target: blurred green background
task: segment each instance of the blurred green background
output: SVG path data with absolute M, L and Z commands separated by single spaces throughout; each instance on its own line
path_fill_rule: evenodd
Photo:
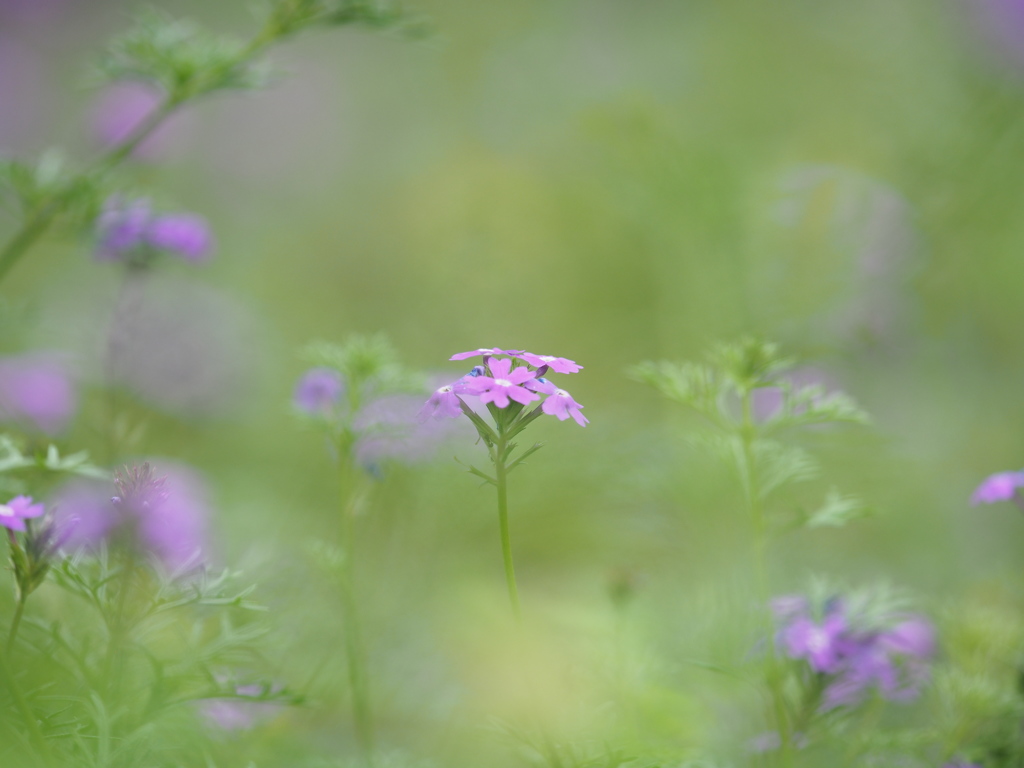
M 542 618 L 535 662 L 552 667 L 550 701 L 591 703 L 557 708 L 568 730 L 601 735 L 599 702 L 573 664 L 601 652 L 619 620 L 606 595 L 609 582 L 625 572 L 634 583 L 625 674 L 644 714 L 636 738 L 690 745 L 716 718 L 694 691 L 704 682 L 684 661 L 705 653 L 743 656 L 744 633 L 730 645 L 715 617 L 746 606 L 747 549 L 740 491 L 732 474 L 686 440 L 696 420 L 623 374 L 641 359 L 699 359 L 712 343 L 751 333 L 773 340 L 855 396 L 877 423 L 806 438 L 827 464 L 823 479 L 807 486 L 807 505 L 833 484 L 865 498 L 879 514 L 846 529 L 802 532 L 774 546 L 771 575 L 777 592 L 799 590 L 813 572 L 856 583 L 883 579 L 913 589 L 924 607 L 1019 581 L 1024 521 L 1012 508 L 969 508 L 968 494 L 985 475 L 1022 464 L 1024 266 L 1024 29 L 993 21 L 997 4 L 904 0 L 743 2 L 739 0 L 537 1 L 419 0 L 437 33 L 421 43 L 350 30 L 310 34 L 273 51 L 283 77 L 267 92 L 214 98 L 194 109 L 163 160 L 126 169 L 124 177 L 168 207 L 204 214 L 217 234 L 219 252 L 207 268 L 169 265 L 161 277 L 173 305 L 177 290 L 217 307 L 180 336 L 155 337 L 153 353 L 180 359 L 182 370 L 218 362 L 231 406 L 190 418 L 133 405 L 148 427 L 134 453 L 185 460 L 205 471 L 215 498 L 221 556 L 261 584 L 258 595 L 275 609 L 281 676 L 310 683 L 313 702 L 341 699 L 339 637 L 307 545 L 334 530 L 333 475 L 321 438 L 289 413 L 291 390 L 304 365 L 295 352 L 311 339 L 342 341 L 354 332 L 387 334 L 409 367 L 454 378 L 464 371 L 449 355 L 484 344 L 567 356 L 586 366 L 569 387 L 591 421 L 587 428 L 543 419 L 533 431 L 549 445 L 512 479 L 513 538 L 525 610 Z M 450 458 L 481 462 L 482 452 L 468 436 L 419 466 L 390 466 L 363 519 L 362 585 L 384 741 L 454 759 L 485 747 L 487 715 L 515 717 L 498 680 L 509 653 L 486 639 L 506 608 L 492 498 Z M 47 15 L 10 14 L 0 29 L 0 47 L 18 45 L 26 71 L 0 70 L 0 84 L 30 73 L 32 103 L 0 105 L 28 111 L 35 122 L 0 148 L 28 156 L 56 143 L 77 154 L 90 152 L 89 117 L 97 96 L 84 72 L 100 46 L 130 22 L 134 2 L 55 3 Z M 20 265 L 3 290 L 22 332 L 0 341 L 5 354 L 38 347 L 67 350 L 88 370 L 91 333 L 102 332 L 119 275 L 93 261 L 85 239 L 48 241 Z M 255 27 L 246 1 L 179 1 L 158 7 L 241 36 Z M 67 444 L 97 450 L 98 400 L 89 396 Z M 321 722 L 316 746 L 332 749 L 332 708 L 315 708 L 294 717 Z M 207 321 L 213 346 L 188 356 Z

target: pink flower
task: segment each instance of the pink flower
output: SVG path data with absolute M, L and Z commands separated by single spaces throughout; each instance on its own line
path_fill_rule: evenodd
M 538 368 L 545 366 L 549 367 L 553 371 L 557 373 L 569 374 L 579 372 L 583 367 L 573 361 L 566 358 L 543 355 L 538 355 L 527 352 L 515 353 L 509 352 L 505 354 L 510 354 L 523 360 Z
M 542 405 L 543 413 L 556 416 L 561 421 L 565 421 L 570 415 L 580 426 L 585 426 L 590 421 L 579 411 L 583 406 L 576 402 L 568 392 L 562 389 L 555 389 L 554 393 L 549 395 Z
M 971 504 L 976 505 L 980 503 L 991 503 L 1012 500 L 1016 497 L 1016 489 L 1024 485 L 1024 471 L 1004 472 L 991 475 L 982 482 L 971 496 Z
M 0 359 L 0 422 L 17 424 L 23 428 L 37 430 L 50 435 L 62 432 L 71 420 L 77 408 L 77 398 L 74 385 L 65 367 L 56 358 L 43 354 L 31 354 Z
M 480 375 L 467 382 L 467 393 L 479 395 L 482 403 L 493 403 L 500 408 L 507 408 L 511 399 L 525 405 L 540 398 L 538 394 L 523 387 L 524 383 L 534 378 L 534 373 L 523 367 L 511 369 L 512 361 L 507 359 L 497 359 L 489 361 L 491 376 Z
M 844 616 L 837 611 L 828 615 L 820 625 L 806 617 L 797 618 L 782 633 L 782 640 L 786 647 L 788 654 L 793 658 L 806 658 L 812 669 L 820 672 L 833 673 L 839 669 L 843 650 L 841 639 L 847 627 Z
M 438 419 L 447 417 L 454 418 L 462 415 L 461 401 L 456 392 L 456 385 L 445 385 L 436 390 L 419 412 L 418 417 L 421 422 L 431 418 Z
M 14 531 L 26 531 L 24 520 L 42 516 L 45 511 L 44 505 L 34 503 L 32 497 L 18 496 L 0 506 L 0 525 Z
M 519 356 L 519 350 L 505 350 L 498 348 L 481 348 L 467 352 L 458 353 L 449 358 L 452 361 L 464 360 L 476 356 L 482 356 L 487 357 L 497 355 L 506 355 Z

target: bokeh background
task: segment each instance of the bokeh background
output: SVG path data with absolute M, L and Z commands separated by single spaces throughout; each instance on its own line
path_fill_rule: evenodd
M 168 209 L 198 211 L 217 234 L 217 255 L 204 267 L 168 263 L 143 296 L 146 336 L 135 346 L 141 380 L 120 405 L 137 434 L 132 456 L 165 456 L 199 469 L 208 484 L 218 556 L 260 584 L 257 595 L 274 609 L 273 658 L 280 676 L 308 689 L 310 704 L 258 736 L 267 754 L 296 748 L 288 723 L 320 750 L 345 749 L 344 671 L 329 593 L 308 548 L 336 527 L 333 468 L 321 436 L 291 413 L 291 390 L 305 366 L 297 351 L 313 338 L 343 342 L 351 333 L 385 333 L 411 369 L 454 378 L 464 371 L 449 355 L 479 346 L 510 346 L 570 357 L 586 367 L 570 381 L 591 425 L 540 421 L 532 431 L 549 445 L 512 478 L 513 536 L 524 604 L 541 626 L 532 641 L 494 643 L 506 607 L 492 497 L 451 460 L 484 461 L 469 432 L 414 465 L 389 465 L 360 524 L 362 588 L 382 732 L 385 743 L 454 764 L 516 765 L 491 718 L 519 718 L 513 656 L 530 653 L 551 704 L 545 715 L 585 741 L 609 734 L 604 684 L 620 686 L 631 703 L 616 725 L 634 739 L 675 748 L 713 739 L 741 686 L 708 703 L 694 658 L 742 656 L 749 568 L 740 490 L 734 476 L 688 439 L 697 420 L 625 375 L 626 366 L 647 359 L 699 359 L 713 343 L 752 333 L 781 343 L 786 351 L 855 397 L 875 419 L 873 426 L 810 435 L 826 472 L 791 502 L 810 504 L 833 484 L 865 499 L 878 514 L 847 529 L 800 532 L 773 546 L 771 576 L 777 592 L 800 590 L 813 573 L 856 584 L 883 579 L 911 590 L 924 610 L 989 596 L 1019 581 L 1024 521 L 1012 508 L 970 508 L 967 497 L 985 475 L 1024 464 L 1021 332 L 1024 309 L 1024 4 L 1015 0 L 786 0 L 760 5 L 730 0 L 419 1 L 436 34 L 419 43 L 355 30 L 309 34 L 272 52 L 281 78 L 266 92 L 215 97 L 182 115 L 123 176 Z M 95 87 L 88 66 L 106 40 L 127 26 L 138 6 L 120 1 L 3 0 L 0 4 L 0 152 L 27 158 L 55 145 L 80 158 L 95 152 L 103 118 L 132 100 Z M 118 270 L 93 261 L 91 240 L 51 238 L 22 262 L 4 286 L 2 353 L 54 352 L 76 373 L 82 407 L 62 441 L 106 461 L 102 426 L 108 415 L 96 363 L 116 299 Z M 255 28 L 247 1 L 164 0 L 158 7 L 241 37 Z M 629 584 L 629 610 L 616 610 L 608 588 Z

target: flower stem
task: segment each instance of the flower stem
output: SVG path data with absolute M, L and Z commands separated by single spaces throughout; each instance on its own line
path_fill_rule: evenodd
M 742 422 L 740 428 L 740 437 L 742 445 L 741 468 L 749 517 L 753 536 L 753 555 L 755 570 L 756 591 L 759 610 L 764 616 L 765 630 L 769 644 L 769 658 L 766 671 L 771 701 L 771 711 L 782 742 L 781 759 L 784 766 L 792 762 L 793 734 L 790 727 L 782 686 L 781 671 L 777 662 L 774 633 L 770 618 L 766 611 L 771 596 L 766 563 L 767 531 L 760 481 L 755 450 L 757 430 L 753 417 L 751 390 L 747 389 L 742 392 Z
M 18 590 L 18 599 L 12 619 L 5 651 L 9 657 L 13 651 L 14 645 L 22 617 L 28 594 L 20 588 Z
M 353 722 L 356 739 L 365 768 L 374 768 L 375 739 L 366 659 L 359 619 L 358 603 L 355 588 L 355 513 L 360 494 L 358 474 L 348 457 L 351 449 L 342 440 L 339 446 L 340 478 L 340 503 L 343 556 L 341 593 L 344 624 L 344 638 L 349 680 L 352 698 Z
M 494 460 L 499 522 L 505 574 L 512 611 L 517 621 L 521 621 L 521 612 L 515 575 L 510 538 L 508 516 L 507 491 L 507 467 L 505 461 L 506 443 L 504 438 L 499 438 L 494 448 Z
M 43 735 L 38 722 L 22 691 L 10 666 L 7 653 L 0 653 L 0 677 L 7 686 L 10 692 L 15 704 L 23 719 L 31 742 L 46 765 L 51 766 L 55 765 L 54 757 Z

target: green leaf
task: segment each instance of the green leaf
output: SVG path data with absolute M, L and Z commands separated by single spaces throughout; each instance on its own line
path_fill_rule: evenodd
M 870 516 L 871 510 L 857 497 L 841 495 L 837 489 L 831 488 L 826 496 L 824 503 L 819 509 L 808 516 L 804 524 L 807 528 L 830 527 L 841 527 L 855 520 Z
M 214 34 L 189 21 L 172 19 L 156 11 L 150 11 L 140 16 L 134 28 L 111 43 L 99 63 L 100 74 L 109 81 L 128 79 L 148 81 L 160 88 L 170 102 L 177 103 L 215 91 L 228 89 L 241 90 L 263 87 L 267 80 L 266 67 L 252 62 L 250 49 L 238 40 Z

